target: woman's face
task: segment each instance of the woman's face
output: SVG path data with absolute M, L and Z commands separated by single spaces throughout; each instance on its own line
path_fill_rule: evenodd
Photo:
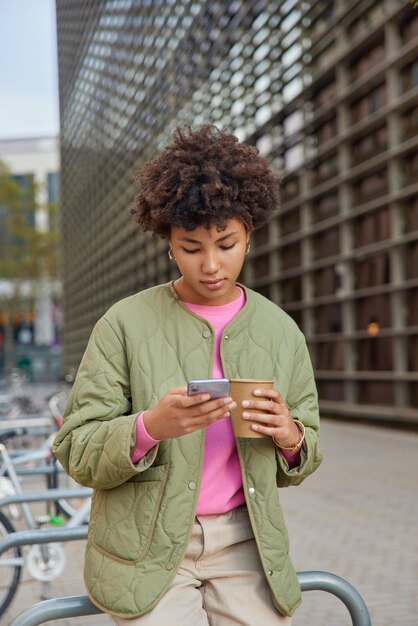
M 232 301 L 238 297 L 236 281 L 243 265 L 249 234 L 241 220 L 234 218 L 228 221 L 224 230 L 218 231 L 214 225 L 209 228 L 199 227 L 191 231 L 178 227 L 172 227 L 169 240 L 177 265 L 182 276 L 175 284 L 176 290 L 182 300 L 190 303 L 204 305 L 222 305 Z

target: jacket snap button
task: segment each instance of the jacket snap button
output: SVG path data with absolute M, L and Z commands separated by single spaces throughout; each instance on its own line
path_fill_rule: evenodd
M 269 576 L 272 576 L 273 575 L 273 571 L 271 570 L 268 571 Z
M 254 497 L 255 495 L 255 489 L 254 487 L 250 487 L 249 490 L 249 494 Z
M 166 564 L 166 569 L 168 570 L 172 570 L 174 566 L 173 563 L 170 562 Z
M 207 339 L 210 338 L 211 334 L 212 333 L 208 330 L 204 330 L 202 334 L 203 337 Z
M 229 338 L 228 334 L 227 336 L 226 334 L 224 337 L 225 340 L 228 340 Z
M 188 484 L 189 489 L 194 490 L 196 489 L 196 482 L 194 481 L 190 481 Z

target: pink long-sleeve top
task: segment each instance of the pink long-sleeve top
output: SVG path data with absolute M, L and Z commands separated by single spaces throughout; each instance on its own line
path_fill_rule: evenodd
M 245 502 L 239 459 L 235 440 L 230 419 L 225 417 L 206 427 L 204 454 L 201 484 L 197 511 L 198 515 L 220 514 L 237 507 Z M 212 378 L 220 378 L 224 376 L 220 355 L 220 345 L 223 331 L 245 304 L 245 292 L 240 289 L 240 296 L 235 300 L 222 306 L 206 306 L 183 302 L 185 306 L 194 313 L 208 321 L 215 331 L 215 349 Z M 131 456 L 132 462 L 137 463 L 158 441 L 151 437 L 145 429 L 143 418 L 144 412 L 137 417 L 136 444 Z M 281 451 L 291 468 L 298 465 L 300 461 L 300 452 Z

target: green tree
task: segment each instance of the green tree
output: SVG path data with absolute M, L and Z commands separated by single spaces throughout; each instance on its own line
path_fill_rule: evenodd
M 0 280 L 7 289 L 0 290 L 0 310 L 7 321 L 5 332 L 5 344 L 6 368 L 14 365 L 12 333 L 13 335 L 12 314 L 33 308 L 34 300 L 39 282 L 45 279 L 53 280 L 59 278 L 59 246 L 57 222 L 57 214 L 58 208 L 56 204 L 49 204 L 44 208 L 37 203 L 38 187 L 32 177 L 28 177 L 25 186 L 12 176 L 6 165 L 0 161 Z M 48 221 L 54 228 L 37 228 L 36 213 L 42 209 L 48 216 Z

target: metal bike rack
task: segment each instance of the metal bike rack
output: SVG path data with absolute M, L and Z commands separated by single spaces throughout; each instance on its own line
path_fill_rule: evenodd
M 352 618 L 352 626 L 371 626 L 370 615 L 362 597 L 352 585 L 342 578 L 329 572 L 317 571 L 298 572 L 298 577 L 302 591 L 311 591 L 316 590 L 328 592 L 336 596 L 345 604 Z M 58 598 L 44 601 L 37 604 L 23 612 L 11 622 L 9 626 L 36 626 L 52 620 L 70 617 L 79 617 L 103 613 L 91 601 L 87 596 L 81 595 Z
M 302 592 L 307 591 L 322 591 L 330 593 L 338 598 L 344 603 L 350 614 L 353 626 L 371 626 L 371 619 L 366 605 L 360 593 L 346 580 L 332 573 L 320 571 L 307 571 L 305 572 L 298 572 L 297 576 L 301 587 Z
M 12 504 L 24 503 L 62 499 L 81 498 L 85 498 L 92 495 L 92 490 L 84 487 L 78 488 L 65 488 L 49 489 L 33 491 L 28 491 L 21 493 L 7 495 L 1 498 L 0 499 L 0 508 Z
M 0 559 L 4 552 L 11 548 L 20 546 L 45 544 L 55 542 L 59 543 L 68 541 L 83 540 L 87 538 L 88 528 L 87 524 L 70 526 L 59 528 L 35 529 L 13 532 L 6 536 L 0 543 Z M 51 597 L 50 581 L 41 581 L 41 598 L 46 599 Z
M 81 509 L 79 514 L 75 514 L 73 520 L 68 521 L 66 526 L 58 528 L 34 529 L 13 532 L 0 541 L 0 558 L 4 551 L 17 546 L 58 542 L 83 539 L 87 538 L 88 528 L 87 524 L 82 524 L 84 515 Z M 8 504 L 24 502 L 30 502 L 75 497 L 89 496 L 92 493 L 90 489 L 81 488 L 79 489 L 54 489 L 36 492 L 27 492 L 23 494 L 14 494 L 0 499 L 0 508 Z
M 87 538 L 88 528 L 87 524 L 83 526 L 41 529 L 18 531 L 10 534 L 0 541 L 0 557 L 7 550 L 13 547 L 25 545 L 41 544 L 68 541 L 73 541 Z

